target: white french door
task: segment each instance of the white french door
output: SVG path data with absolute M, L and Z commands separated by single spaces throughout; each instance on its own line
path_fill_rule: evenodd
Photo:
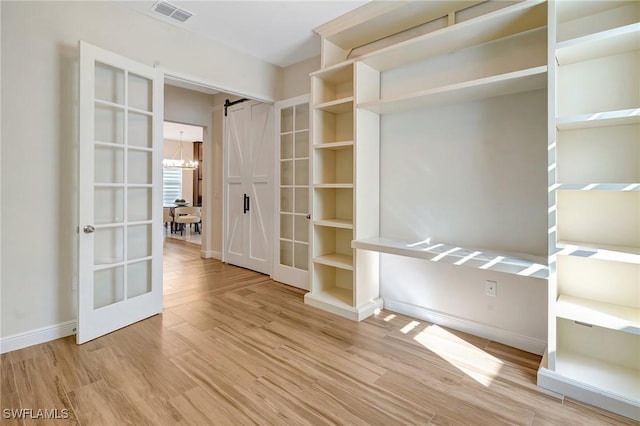
M 272 210 L 273 140 L 273 107 L 268 104 L 252 101 L 247 101 L 228 108 L 224 123 L 224 169 L 225 205 L 223 261 L 270 275 L 272 270 L 272 261 L 271 250 L 273 237 Z
M 79 271 L 77 343 L 80 344 L 158 313 L 162 311 L 162 171 L 163 74 L 158 70 L 80 41 L 79 137 Z
M 310 290 L 310 281 L 308 269 L 309 260 L 310 210 L 310 163 L 309 159 L 310 145 L 309 95 L 302 96 L 276 103 L 276 133 L 277 137 L 276 148 L 276 183 L 278 181 L 275 199 L 275 233 L 278 237 L 275 242 L 275 254 L 273 279 L 306 290 Z

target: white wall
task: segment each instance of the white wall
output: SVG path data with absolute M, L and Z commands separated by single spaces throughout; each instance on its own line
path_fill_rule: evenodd
M 515 275 L 386 254 L 380 254 L 381 295 L 386 308 L 411 315 L 497 341 L 532 352 L 541 354 L 546 347 L 547 335 L 547 280 L 523 277 Z M 485 279 L 497 282 L 497 297 L 485 295 Z
M 385 116 L 381 119 L 381 235 L 420 242 L 429 237 L 434 241 L 461 246 L 545 256 L 547 248 L 546 115 L 546 89 L 522 94 L 498 97 L 485 100 Z
M 284 68 L 283 67 L 282 80 L 282 87 L 281 100 L 287 99 L 302 95 L 309 93 L 311 89 L 310 84 L 310 79 L 309 74 L 320 69 L 320 56 L 316 56 Z
M 1 237 L 2 269 L 2 312 L 0 336 L 4 337 L 75 320 L 77 196 L 76 192 L 77 172 L 77 44 L 80 39 L 147 64 L 158 63 L 170 70 L 193 76 L 237 92 L 265 99 L 278 99 L 281 69 L 211 41 L 195 37 L 177 28 L 128 10 L 112 2 L 1 2 L 2 14 L 2 145 L 2 233 Z M 19 212 L 14 204 L 5 200 L 19 200 Z
M 547 198 L 546 89 L 526 93 L 383 116 L 381 123 L 381 144 L 380 235 L 414 243 L 430 238 L 432 242 L 503 252 L 523 253 L 545 257 L 547 249 Z M 381 294 L 387 308 L 429 319 L 434 312 L 440 321 L 449 316 L 455 319 L 449 325 L 481 335 L 510 344 L 527 350 L 540 352 L 544 349 L 547 333 L 547 284 L 545 280 L 381 254 Z M 485 280 L 498 281 L 498 297 L 485 296 Z

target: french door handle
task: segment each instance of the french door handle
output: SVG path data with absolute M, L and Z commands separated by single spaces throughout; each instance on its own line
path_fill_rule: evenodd
M 87 234 L 94 233 L 95 231 L 95 227 L 91 225 L 87 225 L 83 227 L 83 232 Z
M 246 214 L 249 210 L 250 212 L 250 198 L 247 194 L 243 194 L 243 213 Z

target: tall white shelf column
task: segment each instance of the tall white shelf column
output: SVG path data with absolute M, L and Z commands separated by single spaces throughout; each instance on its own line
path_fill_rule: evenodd
M 355 254 L 350 242 L 360 235 L 368 236 L 377 233 L 378 223 L 377 215 L 378 195 L 376 190 L 364 190 L 356 183 L 371 180 L 378 181 L 378 116 L 372 112 L 355 110 L 356 99 L 373 91 L 377 73 L 370 71 L 365 65 L 348 61 L 322 70 L 312 74 L 313 133 L 313 221 L 312 276 L 311 291 L 304 296 L 306 303 L 359 322 L 382 307 L 377 279 L 377 254 Z M 363 90 L 357 91 L 358 79 L 363 79 L 366 84 L 360 84 Z M 357 278 L 364 275 L 368 278 L 364 280 Z
M 550 92 L 550 151 L 550 267 L 548 352 L 538 374 L 538 385 L 640 421 L 640 1 L 591 2 L 557 1 L 549 13 L 556 24 L 550 33 L 550 50 L 555 60 L 555 85 Z

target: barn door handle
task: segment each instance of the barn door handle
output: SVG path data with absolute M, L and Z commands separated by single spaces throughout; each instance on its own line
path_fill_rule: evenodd
M 243 206 L 243 213 L 246 214 L 250 209 L 250 197 L 245 194 L 244 193 Z

